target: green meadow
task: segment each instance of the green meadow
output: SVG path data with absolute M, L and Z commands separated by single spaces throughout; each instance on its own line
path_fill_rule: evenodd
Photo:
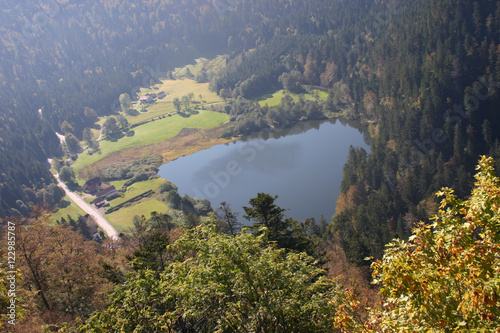
M 129 207 L 125 207 L 115 212 L 105 215 L 105 217 L 115 228 L 119 233 L 127 233 L 133 226 L 133 217 L 137 215 L 140 216 L 144 215 L 146 218 L 150 218 L 151 212 L 155 211 L 160 213 L 164 213 L 168 211 L 166 204 L 158 200 L 152 199 L 148 200 L 142 200 L 138 203 Z
M 123 197 L 119 197 L 110 201 L 110 207 L 115 207 L 129 200 L 150 190 L 156 190 L 163 181 L 159 179 L 154 179 L 135 183 L 127 187 L 126 193 L 123 193 Z M 119 191 L 126 181 L 115 181 L 110 183 L 110 185 L 114 185 Z
M 65 196 L 62 201 L 60 205 L 64 206 L 65 207 L 59 208 L 53 213 L 51 213 L 50 218 L 51 223 L 55 223 L 63 218 L 67 219 L 68 214 L 71 217 L 76 220 L 77 219 L 79 215 L 85 215 L 86 213 L 68 197 L 66 196 Z
M 137 127 L 133 129 L 133 136 L 127 136 L 114 140 L 105 139 L 100 141 L 100 152 L 90 155 L 82 153 L 73 165 L 74 171 L 79 170 L 87 166 L 100 160 L 114 152 L 130 148 L 139 148 L 148 145 L 165 141 L 175 136 L 184 128 L 195 128 L 208 129 L 217 127 L 226 123 L 229 121 L 229 116 L 225 114 L 206 110 L 200 110 L 189 116 L 176 115 L 153 121 Z
M 130 125 L 147 122 L 131 129 L 128 133 L 121 133 L 99 141 L 100 149 L 97 153 L 90 155 L 86 151 L 82 152 L 72 166 L 78 176 L 78 171 L 111 155 L 116 152 L 140 148 L 165 141 L 175 136 L 184 128 L 191 128 L 208 129 L 215 128 L 229 122 L 229 116 L 222 113 L 211 111 L 211 105 L 222 103 L 222 99 L 214 92 L 209 90 L 209 83 L 199 83 L 192 79 L 182 77 L 189 71 L 194 75 L 198 74 L 202 69 L 206 71 L 217 71 L 225 66 L 225 57 L 220 56 L 212 60 L 201 58 L 196 60 L 196 64 L 189 65 L 183 68 L 177 68 L 174 72 L 175 80 L 165 80 L 151 87 L 141 89 L 138 95 L 142 96 L 148 93 L 157 93 L 163 91 L 168 95 L 162 99 L 156 99 L 154 104 L 138 105 L 134 101 L 134 107 L 138 112 L 133 116 L 125 115 Z M 144 198 L 137 202 L 105 216 L 119 232 L 126 232 L 133 226 L 132 219 L 135 215 L 149 215 L 151 211 L 166 212 L 168 208 L 165 203 L 152 198 Z M 115 207 L 149 190 L 156 190 L 162 181 L 160 178 L 136 183 L 128 187 L 122 196 L 110 201 L 110 207 Z M 72 203 L 65 208 L 59 210 L 53 217 L 54 221 L 69 214 L 75 217 L 84 212 L 68 199 Z M 190 111 L 185 111 L 183 106 L 179 114 L 173 104 L 173 99 L 191 95 Z M 119 190 L 124 186 L 126 180 L 109 182 Z M 101 130 L 93 129 L 94 140 L 98 138 Z M 107 117 L 102 117 L 97 124 L 102 126 Z M 82 185 L 84 180 L 77 178 L 78 182 Z M 85 199 L 88 203 L 94 199 Z M 140 112 L 144 108 L 147 112 Z M 87 144 L 82 142 L 82 147 Z
M 258 99 L 259 106 L 264 106 L 266 105 L 271 106 L 275 106 L 279 105 L 282 99 L 286 94 L 285 90 L 280 90 L 270 95 L 266 95 Z M 292 97 L 295 102 L 299 101 L 301 96 L 306 100 L 315 100 L 315 93 L 319 99 L 323 100 L 327 100 L 328 96 L 328 93 L 320 90 L 314 90 L 314 93 L 301 94 L 287 93 Z

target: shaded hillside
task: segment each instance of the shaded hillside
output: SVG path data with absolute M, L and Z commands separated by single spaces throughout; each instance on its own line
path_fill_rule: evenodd
M 10 214 L 21 207 L 41 201 L 22 193 L 26 187 L 38 191 L 52 183 L 50 174 L 40 165 L 46 158 L 57 154 L 58 141 L 53 132 L 61 130 L 61 126 L 65 121 L 77 137 L 81 137 L 84 127 L 93 127 L 96 117 L 111 113 L 119 106 L 118 96 L 125 92 L 132 94 L 139 88 L 155 82 L 176 66 L 183 65 L 198 56 L 207 56 L 253 48 L 266 42 L 275 35 L 285 34 L 287 26 L 292 25 L 298 14 L 314 10 L 316 1 L 306 4 L 294 2 L 238 1 L 174 1 L 160 0 L 137 3 L 133 1 L 118 2 L 109 0 L 72 2 L 56 0 L 40 3 L 22 1 L 12 5 L 2 4 L 0 10 L 0 109 L 2 149 L 0 168 L 1 182 L 0 215 Z M 315 28 L 309 21 L 307 32 Z

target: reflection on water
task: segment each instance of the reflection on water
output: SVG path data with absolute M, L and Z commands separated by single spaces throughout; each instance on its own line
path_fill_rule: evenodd
M 259 191 L 279 196 L 277 203 L 283 208 L 288 208 L 287 215 L 301 220 L 322 215 L 328 218 L 333 214 L 337 197 L 339 193 L 343 166 L 347 159 L 349 146 L 359 146 L 368 150 L 360 124 L 332 120 L 330 121 L 312 121 L 300 123 L 291 128 L 270 133 L 258 133 L 228 144 L 216 146 L 170 162 L 161 167 L 158 175 L 175 183 L 179 188 L 180 194 L 209 199 L 213 207 L 217 207 L 223 200 L 230 203 L 235 211 L 242 213 L 241 207 L 248 205 L 249 199 L 256 196 Z

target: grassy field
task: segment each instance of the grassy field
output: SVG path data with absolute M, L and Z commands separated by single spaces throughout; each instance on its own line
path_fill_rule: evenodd
M 282 99 L 285 95 L 285 90 L 280 90 L 270 95 L 267 95 L 257 100 L 261 106 L 265 106 L 266 104 L 269 106 L 274 106 L 279 105 Z M 323 100 L 327 100 L 328 96 L 328 93 L 320 90 L 315 90 L 315 94 L 317 92 L 319 99 Z M 314 100 L 315 98 L 314 94 L 302 94 L 305 100 Z M 295 102 L 299 101 L 301 94 L 296 94 L 290 93 Z
M 184 128 L 190 128 L 211 129 L 229 122 L 229 116 L 224 114 L 207 110 L 201 110 L 202 106 L 210 110 L 210 104 L 223 102 L 216 94 L 208 90 L 209 83 L 199 83 L 190 79 L 178 79 L 176 80 L 166 80 L 150 89 L 143 88 L 138 95 L 142 96 L 150 92 L 166 91 L 167 95 L 164 99 L 157 99 L 156 103 L 146 106 L 148 112 L 141 112 L 136 116 L 125 116 L 130 124 L 146 121 L 159 116 L 172 115 L 161 119 L 152 121 L 132 129 L 133 135 L 112 139 L 100 140 L 100 151 L 92 156 L 85 152 L 80 155 L 73 165 L 75 171 L 80 170 L 106 157 L 115 152 L 131 149 L 136 149 L 165 141 L 175 136 Z M 119 232 L 126 232 L 132 225 L 132 219 L 134 215 L 148 214 L 152 211 L 167 211 L 167 206 L 163 203 L 153 199 L 144 199 L 132 206 L 123 208 L 106 216 Z M 155 190 L 161 182 L 160 178 L 148 181 L 138 182 L 129 187 L 122 197 L 110 201 L 110 207 L 114 207 L 126 201 L 151 189 Z M 178 114 L 173 105 L 174 98 L 181 98 L 190 94 L 193 93 L 191 108 L 199 109 L 189 114 Z M 208 69 L 224 65 L 225 61 L 223 57 L 210 61 L 201 58 L 197 64 L 187 66 L 195 76 L 202 68 Z M 54 221 L 70 214 L 76 218 L 79 214 L 85 214 L 72 202 L 68 207 L 61 209 L 51 217 Z M 121 189 L 125 181 L 111 182 L 117 189 Z M 99 137 L 100 130 L 93 129 L 94 140 Z M 98 120 L 98 125 L 102 125 L 107 117 Z M 83 184 L 83 180 L 77 179 Z M 138 110 L 143 108 L 139 105 Z M 93 200 L 88 198 L 87 202 Z
M 167 95 L 164 99 L 157 99 L 155 104 L 145 106 L 148 111 L 135 116 L 127 116 L 127 120 L 132 124 L 136 123 L 162 115 L 176 112 L 173 103 L 174 98 L 179 98 L 179 99 L 192 93 L 194 96 L 192 100 L 192 107 L 197 106 L 201 107 L 203 105 L 221 102 L 223 101 L 216 93 L 209 91 L 209 83 L 197 83 L 196 81 L 189 79 L 181 79 L 177 80 L 166 80 L 159 84 L 158 84 L 151 88 L 143 88 L 139 93 L 140 97 L 148 93 L 164 91 Z M 139 111 L 143 108 L 139 105 L 138 109 Z
M 188 68 L 192 74 L 196 76 L 201 70 L 205 69 L 206 72 L 213 71 L 218 72 L 225 67 L 226 63 L 226 56 L 221 55 L 210 61 L 209 59 L 203 58 L 196 59 L 196 64 L 188 65 L 182 68 L 175 68 L 173 75 L 176 76 L 186 76 Z
M 142 88 L 138 94 L 142 96 L 148 93 L 164 91 L 168 95 L 162 99 L 157 99 L 156 103 L 144 106 L 148 111 L 142 112 L 135 116 L 126 116 L 129 123 L 133 124 L 148 120 L 153 118 L 171 113 L 176 113 L 176 109 L 173 105 L 174 98 L 180 98 L 187 96 L 192 92 L 194 96 L 192 106 L 200 108 L 203 104 L 209 110 L 210 104 L 223 102 L 222 100 L 216 93 L 209 90 L 209 83 L 199 83 L 191 79 L 184 78 L 175 80 L 165 80 L 161 83 L 149 88 Z M 185 68 L 190 68 L 191 72 L 196 74 L 204 66 L 220 67 L 224 58 L 221 56 L 207 63 L 205 62 L 194 65 L 189 65 L 181 69 L 176 69 L 179 71 L 185 70 Z M 100 134 L 100 130 L 94 127 L 92 130 L 94 140 L 98 138 Z M 96 124 L 100 126 L 103 124 L 107 117 L 101 117 Z M 139 105 L 137 111 L 141 110 L 143 106 Z M 81 146 L 86 146 L 86 142 L 81 142 Z M 137 102 L 134 101 L 133 107 L 137 107 Z
M 70 197 L 65 196 L 62 202 L 63 203 L 68 206 L 64 208 L 60 208 L 55 212 L 51 214 L 50 219 L 52 223 L 54 223 L 64 217 L 66 220 L 68 215 L 70 215 L 73 219 L 77 219 L 79 215 L 86 215 L 86 213 L 70 199 L 68 198 Z
M 155 211 L 160 213 L 164 213 L 168 211 L 168 208 L 165 203 L 157 200 L 153 200 L 143 200 L 137 204 L 132 206 L 123 208 L 117 211 L 110 214 L 106 214 L 105 216 L 115 228 L 119 232 L 128 232 L 133 226 L 133 217 L 136 215 L 140 216 L 144 215 L 149 219 L 151 212 Z
M 74 170 L 79 170 L 84 167 L 96 162 L 114 152 L 134 147 L 141 147 L 147 145 L 165 141 L 175 136 L 184 128 L 200 128 L 205 129 L 214 128 L 228 122 L 229 116 L 221 113 L 209 111 L 199 111 L 199 113 L 188 117 L 184 117 L 177 115 L 148 123 L 137 127 L 133 129 L 135 134 L 130 137 L 126 136 L 115 141 L 103 140 L 100 143 L 100 152 L 91 156 L 85 153 L 81 154 L 77 160 L 73 165 Z
M 126 192 L 124 193 L 124 197 L 117 198 L 110 201 L 110 207 L 115 207 L 149 190 L 156 190 L 163 181 L 159 179 L 154 179 L 146 181 L 140 182 L 135 183 L 128 187 Z M 110 185 L 114 185 L 118 190 L 122 187 L 125 181 L 117 181 L 115 182 L 111 182 Z
M 144 106 L 148 112 L 140 112 L 135 116 L 125 116 L 131 125 L 150 120 L 162 116 L 170 115 L 170 116 L 141 125 L 132 129 L 133 135 L 104 140 L 100 140 L 100 151 L 93 155 L 88 155 L 87 152 L 82 153 L 72 166 L 76 172 L 86 167 L 105 158 L 114 152 L 136 150 L 146 146 L 163 142 L 175 136 L 184 128 L 212 129 L 226 123 L 230 120 L 228 115 L 210 111 L 210 104 L 223 102 L 217 94 L 209 90 L 209 83 L 198 83 L 194 80 L 181 77 L 189 70 L 193 75 L 197 75 L 201 70 L 210 71 L 217 71 L 225 66 L 226 60 L 224 56 L 220 56 L 212 60 L 201 58 L 196 60 L 196 64 L 189 65 L 185 67 L 175 69 L 174 74 L 177 80 L 166 80 L 150 88 L 144 88 L 140 90 L 139 97 L 152 92 L 156 93 L 163 91 L 168 95 L 164 98 L 156 100 L 154 104 Z M 132 219 L 134 215 L 148 214 L 152 211 L 164 212 L 169 209 L 164 203 L 153 199 L 143 199 L 132 206 L 123 208 L 106 216 L 119 232 L 126 232 L 132 225 Z M 127 188 L 123 196 L 110 201 L 110 207 L 114 207 L 128 200 L 149 190 L 155 190 L 163 180 L 155 179 L 150 181 L 138 182 Z M 191 107 L 198 109 L 190 114 L 178 114 L 173 104 L 173 100 L 192 94 Z M 84 213 L 72 202 L 68 207 L 59 210 L 53 217 L 54 221 L 69 214 L 76 217 L 80 213 Z M 109 183 L 118 189 L 122 188 L 126 181 L 122 180 Z M 100 130 L 92 129 L 95 140 L 99 137 Z M 96 123 L 101 126 L 107 117 L 103 117 Z M 142 109 L 144 105 L 138 105 L 137 112 Z M 84 180 L 79 179 L 82 185 Z M 83 147 L 87 143 L 82 143 Z

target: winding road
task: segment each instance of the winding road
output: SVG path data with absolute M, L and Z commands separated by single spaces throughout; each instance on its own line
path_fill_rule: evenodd
M 96 223 L 102 228 L 110 239 L 114 241 L 119 239 L 119 235 L 115 228 L 111 225 L 109 221 L 105 218 L 102 215 L 96 207 L 85 202 L 80 196 L 69 189 L 65 183 L 61 181 L 58 174 L 53 174 L 58 183 L 58 186 L 62 188 L 65 192 L 68 197 L 84 211 L 91 216 Z M 64 136 L 56 132 L 56 134 L 60 141 L 61 145 L 66 141 Z M 52 164 L 52 159 L 48 159 L 49 166 Z M 101 135 L 102 137 L 102 130 Z
M 96 207 L 89 204 L 83 200 L 80 196 L 69 189 L 66 184 L 61 181 L 58 175 L 54 175 L 58 182 L 58 186 L 62 188 L 65 192 L 68 197 L 83 210 L 92 217 L 95 222 L 103 229 L 111 240 L 119 240 L 119 235 L 115 228 L 113 227 L 107 219 L 103 217 Z

